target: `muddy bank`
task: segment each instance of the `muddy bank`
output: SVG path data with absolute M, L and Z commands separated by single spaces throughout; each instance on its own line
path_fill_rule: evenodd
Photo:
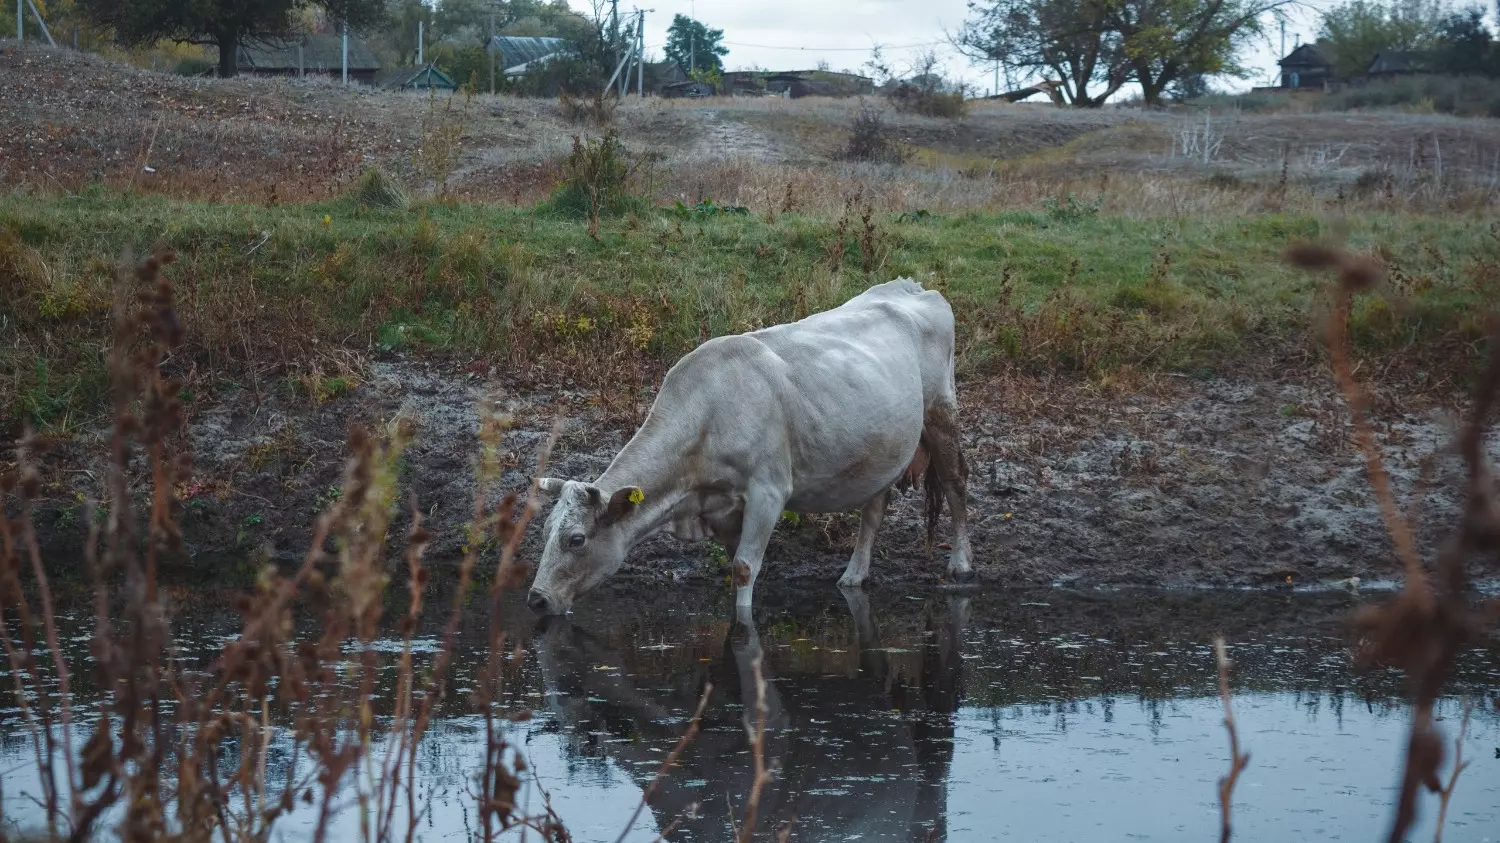
M 997 584 L 1194 586 L 1320 584 L 1360 577 L 1364 582 L 1394 579 L 1399 572 L 1340 403 L 1322 384 L 1168 379 L 1110 389 L 1073 383 L 997 380 L 961 384 L 974 548 L 981 581 Z M 192 404 L 187 441 L 195 457 L 193 481 L 180 491 L 186 555 L 174 563 L 179 573 L 212 577 L 253 572 L 260 559 L 300 560 L 315 516 L 338 493 L 349 425 L 381 426 L 400 415 L 416 421 L 419 435 L 400 463 L 403 501 L 415 499 L 435 537 L 427 556 L 437 566 L 457 562 L 473 502 L 479 403 L 491 394 L 514 417 L 504 487 L 522 489 L 555 417 L 565 425 L 549 474 L 591 480 L 603 470 L 634 428 L 587 392 L 503 381 L 482 366 L 440 366 L 399 359 L 371 364 L 353 389 L 320 403 L 282 389 L 227 387 Z M 1428 549 L 1458 512 L 1460 467 L 1450 456 L 1430 457 L 1447 442 L 1451 421 L 1442 411 L 1403 412 L 1387 407 L 1377 427 L 1398 492 L 1408 503 L 1426 460 L 1430 465 L 1419 535 Z M 46 498 L 36 517 L 48 560 L 59 571 L 76 571 L 84 533 L 82 500 L 102 489 L 105 438 L 101 431 L 58 444 L 44 464 Z M 836 579 L 852 548 L 857 517 L 853 513 L 782 523 L 768 555 L 765 577 Z M 918 494 L 895 498 L 881 534 L 872 571 L 875 584 L 938 579 L 944 559 L 926 557 Z M 634 553 L 623 576 L 677 580 L 723 578 L 723 563 L 711 546 L 660 538 Z M 1492 559 L 1474 573 L 1493 578 L 1500 568 Z M 528 554 L 535 553 L 539 529 L 528 534 Z

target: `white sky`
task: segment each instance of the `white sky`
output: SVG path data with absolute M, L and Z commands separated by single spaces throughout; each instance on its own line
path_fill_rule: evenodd
M 975 67 L 946 45 L 946 33 L 956 32 L 969 13 L 966 0 L 620 0 L 621 16 L 636 8 L 646 8 L 647 53 L 659 59 L 672 16 L 679 13 L 698 18 L 711 28 L 722 29 L 729 51 L 724 64 L 730 70 L 756 65 L 773 70 L 809 69 L 823 59 L 834 69 L 862 70 L 874 43 L 885 45 L 885 59 L 901 72 L 922 49 L 935 49 L 946 64 L 946 74 L 966 80 L 983 92 L 994 87 L 993 67 Z M 1217 81 L 1219 88 L 1242 89 L 1266 83 L 1275 75 L 1279 33 L 1272 31 L 1270 45 L 1262 44 L 1245 56 L 1256 75 L 1253 79 Z M 1308 41 L 1316 28 L 1316 8 L 1324 8 L 1333 0 L 1308 0 L 1306 8 L 1292 12 L 1296 20 L 1288 25 L 1286 43 L 1289 51 L 1298 35 Z M 572 7 L 586 13 L 591 11 L 587 0 L 569 0 Z

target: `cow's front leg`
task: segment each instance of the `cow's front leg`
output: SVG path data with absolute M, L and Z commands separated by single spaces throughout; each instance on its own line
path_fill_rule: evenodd
M 752 486 L 746 493 L 739 543 L 735 551 L 732 570 L 734 583 L 736 587 L 736 606 L 749 607 L 752 602 L 753 587 L 758 576 L 767 547 L 786 500 L 786 495 L 767 487 Z
M 864 505 L 861 511 L 859 531 L 854 550 L 844 573 L 838 582 L 839 586 L 847 588 L 861 587 L 867 579 L 875 537 L 885 514 L 890 490 L 886 488 L 878 493 Z

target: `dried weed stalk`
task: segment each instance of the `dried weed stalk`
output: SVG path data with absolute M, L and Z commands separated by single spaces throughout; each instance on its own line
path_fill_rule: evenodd
M 1229 738 L 1231 762 L 1228 774 L 1220 779 L 1218 785 L 1221 810 L 1221 843 L 1228 843 L 1231 838 L 1231 811 L 1233 791 L 1239 777 L 1249 762 L 1249 754 L 1240 752 L 1236 723 L 1232 709 L 1229 681 L 1229 670 L 1231 663 L 1228 658 L 1223 637 L 1217 637 L 1214 642 L 1219 681 L 1219 690 L 1225 713 L 1225 726 Z
M 115 416 L 103 518 L 89 508 L 86 559 L 94 583 L 95 619 L 90 670 L 107 699 L 93 722 L 75 723 L 68 662 L 62 649 L 53 601 L 30 512 L 41 486 L 37 462 L 47 443 L 30 434 L 19 444 L 17 469 L 0 479 L 0 490 L 21 502 L 17 517 L 0 517 L 0 634 L 21 719 L 31 739 L 48 839 L 82 841 L 112 833 L 125 841 L 242 842 L 269 840 L 299 802 L 315 813 L 311 840 L 328 840 L 337 800 L 357 805 L 359 840 L 412 843 L 432 798 L 417 785 L 417 753 L 449 688 L 449 674 L 465 601 L 482 555 L 494 554 L 487 655 L 472 700 L 485 714 L 485 752 L 476 795 L 483 841 L 527 829 L 552 842 L 571 839 L 549 802 L 539 815 L 520 810 L 516 797 L 527 766 L 510 748 L 508 725 L 531 715 L 502 709 L 503 663 L 513 648 L 504 631 L 502 596 L 525 583 L 530 569 L 517 558 L 522 535 L 538 512 L 536 480 L 526 496 L 496 493 L 506 458 L 501 446 L 511 422 L 492 405 L 481 407 L 481 449 L 469 539 L 435 659 L 424 673 L 415 662 L 412 639 L 424 615 L 430 574 L 422 555 L 431 538 L 414 500 L 404 553 L 407 612 L 393 621 L 400 640 L 392 715 L 378 718 L 374 709 L 384 597 L 391 576 L 386 557 L 398 492 L 398 459 L 417 431 L 412 420 L 397 416 L 378 435 L 353 427 L 348 438 L 351 453 L 337 497 L 317 518 L 307 555 L 287 574 L 268 566 L 235 607 L 244 619 L 240 633 L 202 670 L 181 670 L 158 585 L 159 560 L 180 544 L 174 490 L 186 481 L 192 460 L 179 448 L 184 421 L 179 382 L 164 375 L 163 365 L 184 339 L 171 285 L 160 270 L 174 258 L 165 250 L 119 276 L 110 370 Z M 657 778 L 665 777 L 696 734 L 708 692 Z M 144 451 L 150 482 L 134 484 L 128 475 L 138 452 Z M 269 786 L 273 740 L 281 748 L 276 765 L 289 771 L 280 787 Z M 138 536 L 135 501 L 146 488 L 145 536 Z M 561 428 L 553 428 L 534 476 L 541 476 Z M 311 606 L 314 623 L 298 622 L 302 606 Z M 75 752 L 74 734 L 87 737 Z
M 1443 795 L 1445 805 L 1462 767 L 1456 763 L 1447 789 L 1437 777 L 1444 759 L 1443 740 L 1433 721 L 1433 708 L 1458 654 L 1482 636 L 1494 617 L 1494 607 L 1477 606 L 1471 597 L 1467 562 L 1472 556 L 1500 551 L 1500 495 L 1484 450 L 1484 435 L 1500 395 L 1500 318 L 1491 317 L 1488 367 L 1475 389 L 1474 404 L 1452 447 L 1467 467 L 1464 510 L 1457 530 L 1445 541 L 1429 571 L 1418 550 L 1411 526 L 1397 505 L 1368 417 L 1368 395 L 1353 373 L 1346 327 L 1353 297 L 1376 286 L 1383 279 L 1382 266 L 1372 259 L 1329 246 L 1308 244 L 1289 248 L 1284 257 L 1289 263 L 1307 269 L 1336 271 L 1337 279 L 1325 337 L 1339 385 L 1349 405 L 1356 436 L 1385 522 L 1407 575 L 1401 592 L 1390 602 L 1362 609 L 1354 619 L 1361 636 L 1360 664 L 1397 666 L 1406 674 L 1413 712 L 1395 816 L 1388 839 L 1393 843 L 1404 840 L 1417 816 L 1417 800 L 1421 788 Z

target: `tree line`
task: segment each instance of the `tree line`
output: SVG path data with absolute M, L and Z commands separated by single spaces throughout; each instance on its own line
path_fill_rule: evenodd
M 634 40 L 632 16 L 615 17 L 615 6 L 607 0 L 592 0 L 588 11 L 576 11 L 564 0 L 216 0 L 36 0 L 54 29 L 73 32 L 82 47 L 142 49 L 165 43 L 198 45 L 216 52 L 217 76 L 236 76 L 241 46 L 304 33 L 336 34 L 346 28 L 364 39 L 384 66 L 408 66 L 417 62 L 419 30 L 423 33 L 422 59 L 437 65 L 460 83 L 488 81 L 489 59 L 486 49 L 489 34 L 562 38 L 567 44 L 561 55 L 522 80 L 498 83 L 515 92 L 549 95 L 560 93 L 584 94 L 598 91 L 615 67 L 622 47 Z M 678 14 L 668 32 L 667 57 L 687 67 L 694 64 L 704 76 L 722 72 L 723 32 Z
M 955 46 L 971 60 L 996 63 L 1012 77 L 1053 79 L 1066 103 L 1097 108 L 1131 82 L 1138 85 L 1146 105 L 1159 105 L 1169 98 L 1187 99 L 1207 93 L 1207 81 L 1214 77 L 1249 78 L 1253 71 L 1241 62 L 1246 48 L 1284 19 L 1292 0 L 972 0 L 969 17 L 954 39 Z M 1479 6 L 1454 11 L 1438 0 L 1349 0 L 1322 13 L 1318 43 L 1341 77 L 1361 75 L 1379 50 L 1424 51 L 1432 71 L 1460 75 L 1500 76 L 1500 50 Z

